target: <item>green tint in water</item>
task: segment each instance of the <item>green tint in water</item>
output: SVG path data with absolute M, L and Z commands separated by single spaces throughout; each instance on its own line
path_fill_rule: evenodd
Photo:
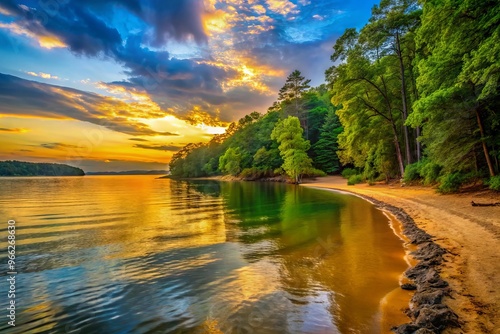
M 186 182 L 135 176 L 129 177 L 40 178 L 0 179 L 0 214 L 7 219 L 16 219 L 18 228 L 18 301 L 17 326 L 12 333 L 65 332 L 78 330 L 82 333 L 187 333 L 219 330 L 226 333 L 380 333 L 381 301 L 385 295 L 398 287 L 398 277 L 406 267 L 401 241 L 391 231 L 388 218 L 369 203 L 357 197 L 288 185 L 205 181 Z M 2 230 L 1 236 L 4 241 L 7 234 Z M 8 329 L 2 323 L 0 331 Z

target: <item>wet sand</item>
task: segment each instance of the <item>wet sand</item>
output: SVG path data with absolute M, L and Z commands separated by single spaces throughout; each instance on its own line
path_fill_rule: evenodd
M 404 210 L 413 220 L 417 226 L 432 236 L 434 242 L 446 250 L 442 262 L 439 266 L 441 277 L 448 282 L 451 289 L 450 297 L 445 297 L 444 302 L 459 316 L 460 328 L 447 328 L 443 333 L 500 333 L 500 206 L 471 206 L 471 201 L 478 203 L 489 203 L 500 202 L 500 194 L 489 191 L 472 192 L 450 195 L 442 195 L 427 187 L 411 186 L 402 187 L 398 184 L 391 185 L 379 184 L 373 186 L 365 185 L 347 186 L 346 180 L 337 176 L 329 176 L 302 184 L 304 186 L 342 190 L 369 197 Z

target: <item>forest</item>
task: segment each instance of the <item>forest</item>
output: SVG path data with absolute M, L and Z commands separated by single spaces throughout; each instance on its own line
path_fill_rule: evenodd
M 500 190 L 499 162 L 500 154 L 500 101 L 498 92 L 500 73 L 500 3 L 496 1 L 446 0 L 439 1 L 383 0 L 374 7 L 368 23 L 360 30 L 348 29 L 336 40 L 331 57 L 333 64 L 325 73 L 325 84 L 315 87 L 297 70 L 288 75 L 276 101 L 265 114 L 254 112 L 231 124 L 224 134 L 214 136 L 209 143 L 189 143 L 172 157 L 170 168 L 173 177 L 198 177 L 226 174 L 252 179 L 286 175 L 292 181 L 298 183 L 301 177 L 340 173 L 348 179 L 349 184 L 397 179 L 409 183 L 437 185 L 440 192 L 455 192 L 464 184 L 482 182 L 492 189 Z
M 62 164 L 46 163 L 35 163 L 16 161 L 0 161 L 0 176 L 81 176 L 85 175 L 84 171 L 79 168 L 74 167 Z

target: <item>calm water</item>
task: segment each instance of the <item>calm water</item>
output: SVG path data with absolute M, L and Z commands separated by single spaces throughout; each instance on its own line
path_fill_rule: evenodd
M 248 333 L 376 333 L 388 328 L 380 328 L 383 298 L 398 287 L 398 277 L 406 268 L 401 240 L 392 231 L 387 217 L 367 202 L 354 196 L 279 184 L 196 182 L 174 181 L 147 176 L 88 176 L 71 178 L 0 178 L 0 206 L 2 251 L 0 261 L 6 269 L 7 219 L 16 219 L 17 235 L 16 328 L 7 328 L 7 290 L 5 269 L 0 275 L 1 333 L 199 333 Z

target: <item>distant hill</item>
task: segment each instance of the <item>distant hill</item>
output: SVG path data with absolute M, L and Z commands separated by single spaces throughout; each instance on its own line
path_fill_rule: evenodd
M 64 164 L 46 163 L 36 163 L 17 161 L 0 161 L 0 176 L 81 176 L 86 175 L 82 169 L 70 166 Z
M 125 171 L 113 172 L 109 171 L 105 172 L 87 172 L 86 175 L 165 175 L 169 173 L 168 171 L 164 170 L 132 170 L 130 171 Z

